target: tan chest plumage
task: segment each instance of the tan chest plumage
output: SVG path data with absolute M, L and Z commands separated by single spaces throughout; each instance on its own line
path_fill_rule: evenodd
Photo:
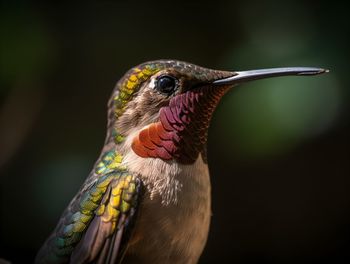
M 140 208 L 139 215 L 124 260 L 127 263 L 196 263 L 201 255 L 206 242 L 209 228 L 211 212 L 210 203 L 210 184 L 208 168 L 199 155 L 198 160 L 192 165 L 188 165 L 168 164 L 158 160 L 152 159 L 143 159 L 144 168 L 155 168 L 153 162 L 160 162 L 156 168 L 161 168 L 163 171 L 157 171 L 156 176 L 151 173 L 155 173 L 154 169 L 150 170 L 144 169 L 142 177 L 146 183 L 152 178 L 152 182 L 157 178 L 158 185 L 149 184 Z

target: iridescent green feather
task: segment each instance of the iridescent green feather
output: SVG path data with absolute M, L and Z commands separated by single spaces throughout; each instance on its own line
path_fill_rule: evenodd
M 112 235 L 118 232 L 118 226 L 125 228 L 121 222 L 120 224 L 120 219 L 127 219 L 130 215 L 132 216 L 135 211 L 140 190 L 140 182 L 136 177 L 132 175 L 121 165 L 122 159 L 121 155 L 113 151 L 109 151 L 104 154 L 96 167 L 95 173 L 100 175 L 97 181 L 74 201 L 74 204 L 70 206 L 72 210 L 65 212 L 55 233 L 47 242 L 40 252 L 36 260 L 39 263 L 64 263 L 73 255 L 90 253 L 80 252 L 76 253 L 79 244 L 83 243 L 87 244 L 91 241 L 84 241 L 84 235 L 90 228 L 96 228 L 92 223 L 93 221 L 101 221 L 100 226 L 107 224 L 107 236 Z M 126 216 L 122 218 L 121 215 Z

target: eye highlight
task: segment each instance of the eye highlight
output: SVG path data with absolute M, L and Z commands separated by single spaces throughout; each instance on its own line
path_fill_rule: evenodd
M 178 81 L 174 77 L 166 75 L 162 75 L 164 76 L 160 76 L 156 81 L 155 87 L 158 91 L 167 95 L 171 95 L 176 90 Z

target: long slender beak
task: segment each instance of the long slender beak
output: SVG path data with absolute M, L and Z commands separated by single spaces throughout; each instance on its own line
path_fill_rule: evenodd
M 249 81 L 267 78 L 273 77 L 284 76 L 290 76 L 288 75 L 297 76 L 307 76 L 316 75 L 324 73 L 329 72 L 329 70 L 320 68 L 306 67 L 290 67 L 286 68 L 276 68 L 264 69 L 244 71 L 236 71 L 234 75 L 230 77 L 216 80 L 212 84 L 219 85 L 223 85 L 236 84 Z

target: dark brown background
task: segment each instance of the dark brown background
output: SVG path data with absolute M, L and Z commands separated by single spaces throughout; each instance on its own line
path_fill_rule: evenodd
M 213 189 L 213 216 L 209 240 L 200 263 L 348 263 L 350 242 L 349 97 L 349 19 L 345 1 L 272 1 L 178 2 L 167 3 L 116 1 L 87 2 L 79 4 L 43 5 L 12 1 L 2 2 L 1 14 L 0 131 L 0 256 L 16 263 L 27 263 L 32 261 L 38 249 L 55 225 L 59 216 L 89 172 L 99 152 L 104 139 L 106 118 L 106 102 L 115 83 L 127 69 L 144 61 L 163 58 L 180 59 L 213 68 L 240 70 L 267 67 L 306 65 L 328 67 L 332 71 L 329 75 L 310 78 L 281 78 L 251 83 L 237 88 L 224 98 L 215 114 L 209 133 L 209 159 Z

